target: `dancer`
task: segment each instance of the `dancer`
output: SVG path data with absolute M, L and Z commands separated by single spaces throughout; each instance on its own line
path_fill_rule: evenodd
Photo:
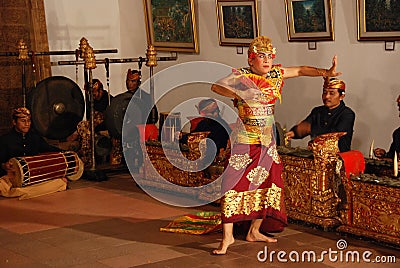
M 221 203 L 221 207 L 223 226 L 223 238 L 218 248 L 213 250 L 213 254 L 221 255 L 226 253 L 229 246 L 234 243 L 233 228 L 233 223 L 248 220 L 252 221 L 246 237 L 247 241 L 277 242 L 277 240 L 259 232 L 262 224 L 271 229 L 282 230 L 287 224 L 284 202 L 284 187 L 281 175 L 283 167 L 276 149 L 275 139 L 273 135 L 274 113 L 274 103 L 280 98 L 284 79 L 301 76 L 326 77 L 335 77 L 342 74 L 336 71 L 337 57 L 333 57 L 331 69 L 322 69 L 308 66 L 288 67 L 273 64 L 276 52 L 269 38 L 264 36 L 259 36 L 252 41 L 248 50 L 248 67 L 235 70 L 228 76 L 213 84 L 212 91 L 226 97 L 233 98 L 243 127 L 237 131 L 228 165 L 223 175 L 222 189 L 224 193 Z

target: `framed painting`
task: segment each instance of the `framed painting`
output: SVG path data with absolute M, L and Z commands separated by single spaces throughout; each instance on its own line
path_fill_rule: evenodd
M 179 52 L 188 52 L 197 53 L 199 52 L 195 14 L 194 0 L 143 0 L 144 6 L 145 18 L 148 43 L 153 45 L 156 50 Z
M 235 0 L 216 0 L 217 12 L 219 43 L 222 46 L 246 46 L 250 44 L 253 39 L 259 35 L 257 0 L 249 0 L 245 1 Z
M 332 0 L 285 0 L 286 4 L 287 32 L 289 41 L 334 41 L 334 32 L 332 10 Z
M 358 41 L 391 41 L 400 40 L 400 6 L 398 1 L 390 0 L 357 0 L 358 35 Z

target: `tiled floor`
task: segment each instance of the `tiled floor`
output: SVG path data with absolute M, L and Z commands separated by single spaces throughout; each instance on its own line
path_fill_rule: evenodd
M 218 211 L 218 207 L 211 205 L 194 208 L 180 208 L 163 204 L 144 194 L 128 173 L 109 174 L 109 181 L 93 182 L 81 179 L 70 183 L 67 191 L 21 201 L 13 198 L 0 198 L 0 267 L 151 267 L 322 267 L 399 267 L 400 259 L 400 250 L 385 245 L 332 232 L 327 232 L 293 223 L 282 233 L 276 235 L 279 241 L 275 244 L 249 243 L 238 237 L 225 256 L 215 256 L 210 254 L 211 250 L 218 246 L 222 234 L 192 235 L 160 232 L 158 228 L 166 226 L 171 219 L 189 212 L 202 211 Z M 373 260 L 378 257 L 396 256 L 395 263 L 367 263 L 362 260 L 358 263 L 346 260 L 346 253 L 357 252 L 361 254 L 367 251 L 373 252 L 369 259 Z M 340 238 L 347 242 L 347 248 L 339 251 L 336 244 Z M 316 253 L 317 262 L 309 261 L 307 255 Z M 320 257 L 324 250 L 332 253 Z M 286 258 L 287 262 L 279 261 L 278 251 L 282 260 Z M 300 261 L 294 261 L 297 255 Z M 306 261 L 301 261 L 303 254 Z M 267 256 L 267 260 L 261 261 Z

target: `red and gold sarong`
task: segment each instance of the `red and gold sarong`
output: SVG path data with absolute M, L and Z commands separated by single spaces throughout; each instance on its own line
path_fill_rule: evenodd
M 283 181 L 281 177 L 283 167 L 275 150 L 261 145 L 236 144 L 233 149 L 229 164 L 224 174 L 224 178 L 222 188 L 225 193 L 221 203 L 222 219 L 223 223 L 244 221 L 260 218 L 266 219 L 271 218 L 278 222 L 277 229 L 287 226 L 287 220 L 284 201 L 284 188 Z

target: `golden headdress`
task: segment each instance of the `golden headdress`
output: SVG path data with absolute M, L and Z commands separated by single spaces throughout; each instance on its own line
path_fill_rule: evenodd
M 30 110 L 24 107 L 20 107 L 15 109 L 14 108 L 12 115 L 14 119 L 20 118 L 24 118 L 26 117 L 30 118 L 31 116 Z
M 258 36 L 260 37 L 256 37 L 250 44 L 248 50 L 248 57 L 252 57 L 251 56 L 254 52 L 255 54 L 260 53 L 270 53 L 274 55 L 276 54 L 276 48 L 274 48 L 271 41 L 273 41 L 271 39 L 265 36 Z
M 141 77 L 140 72 L 136 70 L 128 69 L 127 75 L 127 79 L 135 80 L 139 80 Z
M 330 78 L 328 77 L 327 77 L 323 80 L 325 80 L 323 87 L 323 88 L 328 89 L 326 88 L 335 89 L 339 89 L 344 91 L 346 88 L 345 82 L 344 81 L 339 79 L 335 77 Z

